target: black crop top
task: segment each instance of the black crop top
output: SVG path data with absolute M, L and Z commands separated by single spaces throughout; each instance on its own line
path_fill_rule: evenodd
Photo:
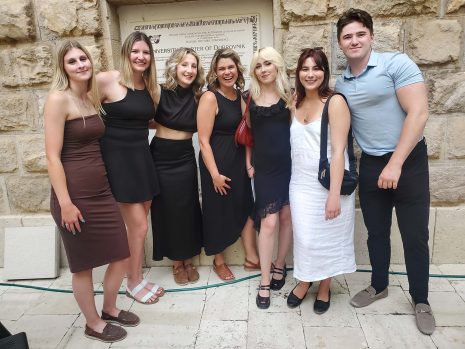
M 143 128 L 148 128 L 148 123 L 154 116 L 156 112 L 154 103 L 147 89 L 141 90 L 127 88 L 127 95 L 121 100 L 102 104 L 102 107 L 106 113 L 103 117 L 106 125 L 111 127 L 130 128 L 136 129 Z
M 192 88 L 183 88 L 179 86 L 174 91 L 168 89 L 162 88 L 161 91 L 160 101 L 155 116 L 155 121 L 165 127 L 176 130 L 188 132 L 197 132 L 197 126 L 196 118 L 197 110 L 197 103 Z

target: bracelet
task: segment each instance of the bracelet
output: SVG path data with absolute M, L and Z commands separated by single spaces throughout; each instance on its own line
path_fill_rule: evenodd
M 251 167 L 247 168 L 247 172 L 248 171 L 253 168 L 253 166 L 249 166 Z

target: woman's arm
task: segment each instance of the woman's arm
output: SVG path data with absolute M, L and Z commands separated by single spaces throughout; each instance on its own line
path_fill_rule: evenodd
M 211 92 L 207 90 L 200 99 L 197 114 L 197 123 L 199 143 L 201 152 L 202 158 L 212 178 L 215 191 L 216 192 L 222 195 L 227 195 L 227 189 L 231 188 L 226 182 L 232 181 L 231 179 L 219 173 L 214 157 L 214 155 L 210 143 L 210 139 L 216 116 L 218 107 L 215 95 Z
M 344 151 L 347 145 L 348 134 L 350 126 L 350 113 L 347 104 L 342 96 L 338 95 L 334 95 L 330 101 L 328 113 L 329 120 L 331 149 L 330 178 L 330 188 L 325 209 L 325 219 L 331 219 L 335 218 L 341 213 L 340 204 L 340 192 L 344 171 Z
M 61 160 L 61 152 L 63 144 L 64 130 L 69 108 L 68 99 L 62 92 L 51 92 L 48 97 L 45 104 L 44 109 L 45 149 L 50 181 L 58 200 L 61 210 L 61 225 L 74 233 L 81 230 L 79 221 L 85 222 L 78 208 L 72 202 L 68 191 L 64 169 Z

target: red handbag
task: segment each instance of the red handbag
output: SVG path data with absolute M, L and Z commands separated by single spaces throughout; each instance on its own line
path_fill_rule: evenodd
M 251 97 L 249 93 L 244 114 L 242 116 L 241 120 L 238 125 L 235 134 L 235 142 L 237 146 L 240 145 L 251 147 L 253 146 L 253 141 L 252 132 L 246 121 L 246 116 L 248 112 Z

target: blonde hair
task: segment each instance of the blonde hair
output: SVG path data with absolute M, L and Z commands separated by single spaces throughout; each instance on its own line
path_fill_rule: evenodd
M 207 81 L 209 89 L 216 91 L 219 87 L 219 83 L 217 79 L 217 73 L 216 75 L 217 67 L 218 63 L 220 59 L 231 59 L 235 64 L 237 68 L 238 73 L 238 77 L 235 83 L 237 89 L 242 90 L 245 84 L 244 75 L 245 68 L 241 63 L 240 58 L 236 51 L 232 49 L 228 48 L 222 48 L 224 49 L 219 49 L 215 52 L 211 62 L 209 71 L 207 75 Z
M 130 57 L 133 45 L 137 42 L 142 41 L 148 45 L 150 53 L 150 65 L 143 73 L 143 78 L 147 89 L 152 97 L 155 101 L 158 91 L 156 72 L 155 58 L 152 44 L 146 33 L 135 31 L 126 38 L 121 48 L 120 70 L 121 74 L 120 83 L 126 87 L 134 90 L 133 72 Z
M 197 75 L 195 79 L 192 84 L 192 89 L 197 96 L 198 96 L 202 93 L 202 89 L 205 83 L 205 73 L 200 61 L 200 58 L 196 52 L 190 48 L 182 47 L 175 50 L 170 56 L 166 62 L 165 67 L 165 82 L 163 85 L 164 88 L 171 90 L 175 90 L 178 85 L 177 76 L 176 72 L 178 64 L 180 64 L 189 53 L 196 58 L 197 64 Z
M 277 75 L 275 83 L 278 91 L 279 96 L 285 101 L 289 107 L 291 103 L 291 93 L 290 86 L 288 78 L 284 61 L 281 55 L 272 47 L 266 47 L 260 49 L 254 53 L 250 67 L 250 75 L 251 79 L 249 88 L 252 99 L 257 99 L 261 93 L 260 83 L 255 72 L 255 68 L 259 59 L 263 59 L 264 61 L 268 61 L 275 65 L 277 69 Z
M 70 88 L 69 78 L 64 68 L 64 57 L 71 49 L 75 48 L 83 51 L 89 60 L 92 66 L 92 71 L 91 78 L 88 83 L 88 90 L 89 98 L 95 109 L 100 113 L 105 114 L 101 104 L 98 90 L 95 76 L 93 60 L 88 50 L 77 41 L 75 40 L 67 40 L 61 44 L 56 52 L 55 60 L 56 60 L 54 73 L 50 90 L 64 91 Z

